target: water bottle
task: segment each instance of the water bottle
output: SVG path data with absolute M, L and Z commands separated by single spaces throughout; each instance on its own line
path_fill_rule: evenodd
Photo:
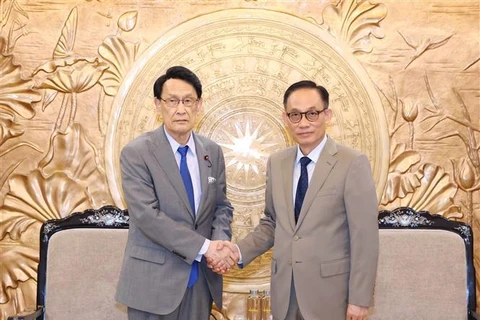
M 261 320 L 261 299 L 259 295 L 258 290 L 250 290 L 250 293 L 247 299 L 247 320 Z
M 272 320 L 273 318 L 271 314 L 271 302 L 270 291 L 265 289 L 263 297 L 261 300 L 261 319 L 264 320 Z

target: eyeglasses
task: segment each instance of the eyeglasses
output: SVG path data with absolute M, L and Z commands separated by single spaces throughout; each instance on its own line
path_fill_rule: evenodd
M 304 115 L 307 120 L 311 122 L 318 120 L 319 115 L 323 112 L 327 110 L 327 108 L 323 108 L 325 109 L 319 111 L 317 110 L 310 110 L 305 112 L 301 112 L 295 111 L 288 113 L 286 113 L 289 119 L 292 123 L 299 123 Z
M 179 104 L 181 101 L 184 106 L 185 107 L 189 108 L 194 106 L 198 103 L 199 99 L 189 98 L 182 99 L 170 98 L 165 99 L 161 98 L 160 98 L 165 104 L 167 107 L 172 108 L 176 108 Z

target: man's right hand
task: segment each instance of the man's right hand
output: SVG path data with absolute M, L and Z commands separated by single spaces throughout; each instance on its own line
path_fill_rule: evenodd
M 215 241 L 211 241 L 208 249 L 204 256 L 207 258 L 207 266 L 217 273 L 222 274 L 229 272 L 232 267 L 238 262 L 240 256 L 237 248 L 232 242 L 226 241 L 217 240 Z

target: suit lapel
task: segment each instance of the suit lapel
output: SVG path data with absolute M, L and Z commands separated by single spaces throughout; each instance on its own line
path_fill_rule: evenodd
M 153 132 L 153 145 L 149 145 L 150 150 L 154 157 L 172 185 L 184 203 L 188 211 L 193 219 L 194 215 L 190 207 L 190 204 L 183 181 L 181 177 L 179 168 L 172 150 L 164 131 L 163 125 L 154 131 Z
M 337 161 L 335 157 L 337 150 L 335 142 L 329 137 L 316 165 L 302 206 L 297 224 L 295 230 L 299 230 L 298 229 L 309 210 L 317 194 L 324 184 L 326 180 L 334 166 Z
M 295 223 L 293 205 L 293 175 L 294 163 L 296 156 L 296 152 L 297 148 L 295 147 L 289 149 L 287 154 L 283 160 L 281 166 L 283 178 L 284 196 L 285 200 L 289 221 L 293 231 L 295 228 Z
M 202 214 L 205 201 L 208 195 L 208 179 L 212 174 L 211 162 L 207 160 L 209 156 L 209 150 L 203 144 L 198 137 L 194 133 L 194 139 L 196 150 L 200 175 L 200 180 L 202 195 L 198 206 L 198 210 L 196 216 L 197 222 L 200 215 Z

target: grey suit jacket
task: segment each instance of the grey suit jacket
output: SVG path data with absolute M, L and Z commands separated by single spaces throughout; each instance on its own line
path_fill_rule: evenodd
M 303 316 L 307 319 L 326 320 L 344 320 L 348 303 L 369 307 L 372 299 L 378 258 L 378 246 L 377 199 L 369 161 L 365 156 L 352 149 L 338 145 L 329 137 L 316 165 L 303 204 L 298 221 L 295 225 L 292 194 L 293 182 L 293 170 L 297 147 L 292 147 L 274 154 L 268 160 L 265 216 L 253 232 L 238 243 L 241 252 L 244 266 L 274 245 L 271 267 L 271 278 L 272 312 L 275 318 L 284 319 L 287 313 L 293 274 L 298 303 Z
M 123 190 L 130 217 L 129 234 L 116 295 L 118 301 L 132 308 L 156 314 L 167 314 L 173 312 L 180 303 L 185 293 L 192 264 L 201 248 L 206 238 L 214 240 L 230 240 L 231 236 L 232 207 L 226 196 L 226 185 L 224 157 L 220 146 L 207 138 L 194 134 L 194 138 L 199 166 L 202 194 L 197 214 L 194 216 L 189 204 L 188 197 L 173 153 L 162 126 L 135 139 L 123 148 L 120 159 Z M 222 277 L 216 274 L 206 267 L 205 259 L 202 259 L 200 271 L 205 273 L 209 289 L 216 304 L 220 309 L 222 304 Z

